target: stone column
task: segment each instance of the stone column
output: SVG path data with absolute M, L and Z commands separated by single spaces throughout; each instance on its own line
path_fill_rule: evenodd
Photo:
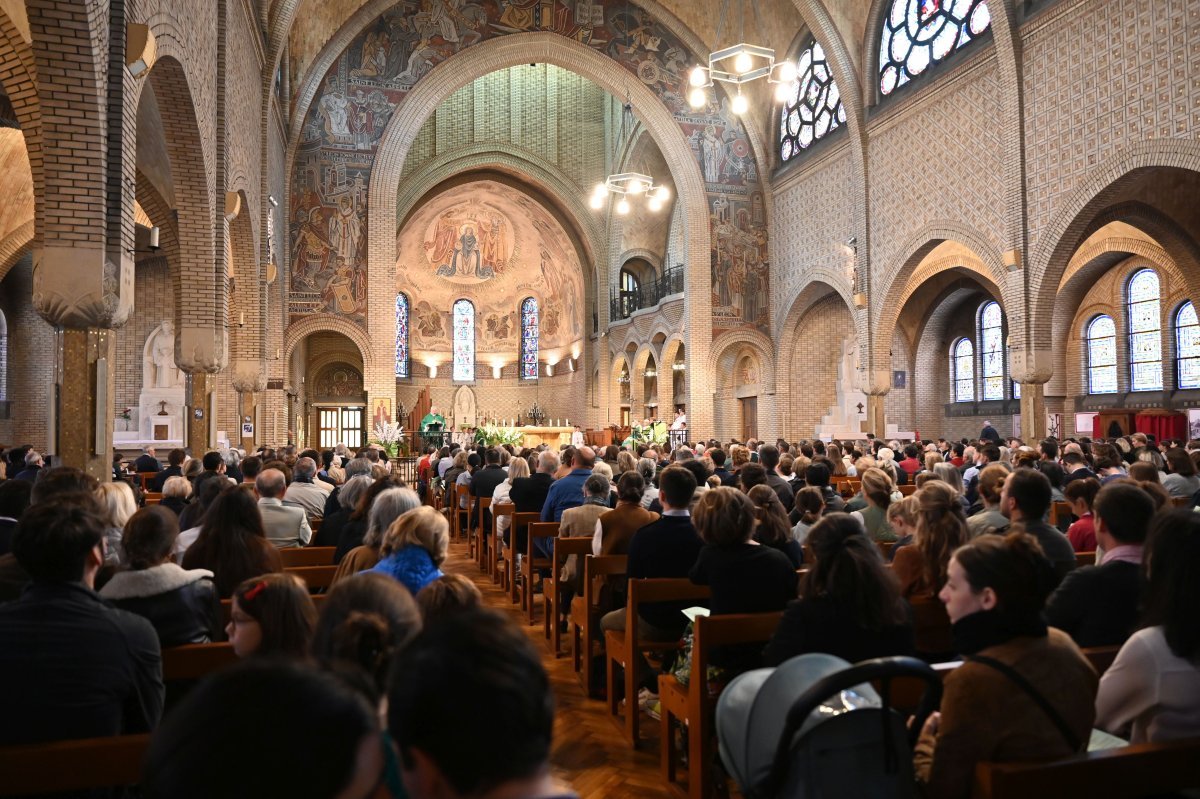
M 886 425 L 885 413 L 886 395 L 874 394 L 867 394 L 867 409 L 866 432 L 874 434 L 877 439 L 883 439 L 885 435 Z
M 189 448 L 193 457 L 200 457 L 212 447 L 208 439 L 209 417 L 212 411 L 209 400 L 210 384 L 209 374 L 202 372 L 190 372 L 185 371 L 185 404 L 187 416 L 185 423 L 184 447 Z M 196 410 L 202 411 L 201 418 L 197 418 Z
M 1047 420 L 1045 398 L 1045 385 L 1053 375 L 1053 362 L 1052 353 L 1048 350 L 1035 350 L 1014 345 L 1011 355 L 1011 377 L 1021 385 L 1021 438 L 1026 441 L 1037 441 L 1047 436 Z
M 66 329 L 61 332 L 62 374 L 59 384 L 58 439 L 57 453 L 64 464 L 80 468 L 103 482 L 112 479 L 111 459 L 113 435 L 112 401 L 114 354 L 114 333 L 110 330 L 99 328 Z
M 253 436 L 241 436 L 241 426 L 247 416 L 256 424 L 256 395 L 266 389 L 266 363 L 261 361 L 235 361 L 231 366 L 233 387 L 239 394 L 238 409 L 238 431 L 231 431 L 230 440 L 240 440 L 240 447 L 247 452 L 254 450 L 256 440 L 264 440 L 264 432 L 256 428 Z

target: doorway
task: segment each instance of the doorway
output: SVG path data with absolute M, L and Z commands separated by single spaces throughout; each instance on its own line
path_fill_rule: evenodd
M 363 406 L 342 406 L 338 407 L 318 406 L 316 410 L 318 415 L 318 440 L 320 449 L 331 449 L 340 443 L 352 450 L 358 450 L 363 446 L 364 440 L 363 424 L 365 415 Z
M 742 441 L 748 441 L 753 438 L 757 438 L 757 396 L 745 397 L 739 400 L 741 412 L 741 417 Z

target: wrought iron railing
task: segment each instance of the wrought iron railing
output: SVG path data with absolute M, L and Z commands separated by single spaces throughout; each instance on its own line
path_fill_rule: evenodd
M 610 320 L 628 319 L 635 311 L 656 306 L 669 296 L 682 293 L 684 289 L 684 268 L 680 265 L 669 269 L 656 279 L 633 290 L 613 290 L 610 294 Z

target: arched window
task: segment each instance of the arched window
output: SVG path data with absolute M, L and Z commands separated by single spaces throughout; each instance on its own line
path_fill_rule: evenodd
M 882 29 L 879 63 L 881 92 L 886 95 L 920 75 L 931 65 L 944 59 L 986 31 L 990 25 L 991 19 L 986 0 L 893 0 Z
M 1129 357 L 1131 373 L 1130 391 L 1161 390 L 1163 386 L 1162 373 L 1162 348 L 1160 302 L 1160 285 L 1158 275 L 1152 269 L 1142 269 L 1133 275 L 1128 285 Z
M 995 301 L 984 304 L 980 315 L 982 375 L 983 381 L 983 400 L 1004 400 L 1004 393 L 1005 352 L 1003 344 L 1003 319 L 1000 307 Z
M 395 377 L 410 378 L 409 347 L 409 298 L 403 293 L 397 293 L 395 305 L 396 336 L 395 345 Z
M 1117 380 L 1117 356 L 1115 323 L 1109 315 L 1096 316 L 1088 325 L 1085 336 L 1089 394 L 1116 393 L 1118 389 Z
M 780 151 L 781 161 L 786 161 L 846 122 L 846 112 L 821 45 L 813 39 L 802 51 L 798 59 L 797 68 L 798 79 L 796 95 L 784 106 L 780 123 Z
M 974 347 L 970 339 L 962 338 L 952 348 L 952 374 L 954 382 L 953 397 L 954 402 L 974 402 Z
M 539 312 L 537 300 L 533 297 L 528 297 L 521 303 L 521 348 L 520 352 L 521 374 L 521 379 L 536 379 L 538 375 L 539 323 Z
M 1179 308 L 1175 322 L 1177 381 L 1177 389 L 1191 389 L 1200 388 L 1200 325 L 1194 305 L 1189 301 Z
M 453 321 L 453 351 L 452 380 L 457 381 L 473 381 L 475 376 L 475 308 L 469 300 L 459 299 L 454 303 L 452 311 Z

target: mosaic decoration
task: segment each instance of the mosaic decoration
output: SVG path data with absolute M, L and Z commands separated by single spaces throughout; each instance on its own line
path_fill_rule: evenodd
M 1153 270 L 1144 269 L 1137 272 L 1130 280 L 1128 286 L 1129 356 L 1131 371 L 1130 390 L 1135 391 L 1161 390 L 1163 386 L 1161 321 L 1160 310 L 1160 286 L 1158 276 Z
M 475 307 L 469 300 L 459 300 L 454 303 L 452 311 L 454 336 L 453 349 L 452 380 L 466 382 L 473 381 L 475 377 Z
M 1118 389 L 1117 380 L 1116 335 L 1115 323 L 1110 316 L 1102 315 L 1095 318 L 1089 323 L 1085 335 L 1089 394 L 1099 394 L 1116 393 Z
M 669 30 L 644 11 L 615 0 L 601 4 L 584 0 L 440 0 L 436 2 L 405 0 L 383 14 L 358 35 L 327 72 L 304 121 L 291 178 L 292 214 L 290 232 L 292 267 L 289 310 L 293 316 L 316 312 L 338 313 L 364 325 L 366 313 L 366 193 L 379 140 L 409 90 L 435 66 L 469 46 L 506 34 L 533 31 L 551 32 L 593 48 L 634 74 L 659 97 L 676 119 L 703 174 L 712 231 L 713 333 L 749 326 L 767 332 L 770 285 L 765 211 L 759 173 L 748 139 L 727 98 L 715 95 L 704 109 L 691 109 L 686 100 L 687 70 L 699 60 Z M 472 231 L 479 249 L 460 254 L 449 277 L 468 276 L 488 281 L 481 228 Z M 545 335 L 551 322 L 548 308 L 540 321 Z M 460 251 L 465 230 L 457 232 Z
M 533 297 L 528 297 L 521 304 L 521 347 L 520 358 L 522 379 L 536 379 L 538 375 L 539 323 L 538 301 Z
M 1190 301 L 1181 306 L 1176 316 L 1175 330 L 1176 334 L 1177 389 L 1191 389 L 1200 388 L 1200 325 L 1194 305 Z
M 954 347 L 952 355 L 954 390 L 953 402 L 974 402 L 974 346 L 970 340 L 965 338 L 958 341 Z
M 822 47 L 813 39 L 802 51 L 797 61 L 798 79 L 796 96 L 785 105 L 780 118 L 780 158 L 784 163 L 845 123 L 846 113 Z
M 970 43 L 990 27 L 991 17 L 986 0 L 893 0 L 883 25 L 879 60 L 881 93 L 887 95 L 922 74 L 929 67 Z
M 983 389 L 983 400 L 1004 400 L 1004 356 L 1005 352 L 1002 341 L 1002 312 L 997 302 L 988 302 L 983 308 L 980 316 L 981 322 L 981 346 Z
M 395 313 L 396 333 L 395 356 L 395 377 L 410 378 L 409 345 L 409 301 L 407 295 L 401 292 L 396 294 Z

